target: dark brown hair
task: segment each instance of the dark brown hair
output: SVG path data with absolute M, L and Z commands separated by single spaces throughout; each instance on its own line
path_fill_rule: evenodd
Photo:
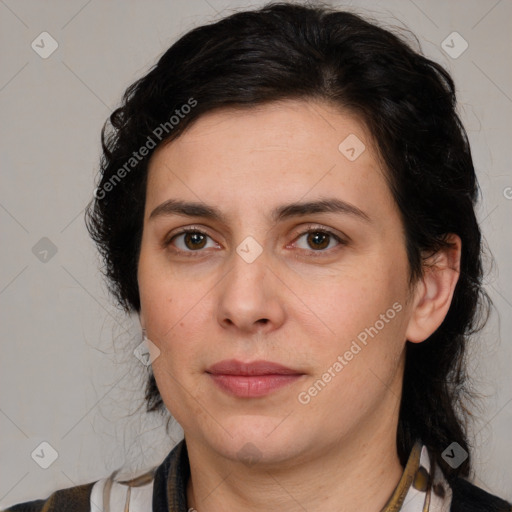
M 446 246 L 446 233 L 456 233 L 462 240 L 461 271 L 449 312 L 441 326 L 422 344 L 408 344 L 397 440 L 398 455 L 404 465 L 415 440 L 420 439 L 431 451 L 449 479 L 457 475 L 466 476 L 470 470 L 470 457 L 455 470 L 445 463 L 440 454 L 454 441 L 470 452 L 464 422 L 464 407 L 467 397 L 464 350 L 470 334 L 481 327 L 490 302 L 482 287 L 481 233 L 474 212 L 478 188 L 467 135 L 456 112 L 455 83 L 445 69 L 416 51 L 402 38 L 357 15 L 325 7 L 278 3 L 257 10 L 240 12 L 186 33 L 164 53 L 150 72 L 127 89 L 121 106 L 112 113 L 102 132 L 103 153 L 99 186 L 86 214 L 87 226 L 103 257 L 105 273 L 112 293 L 126 311 L 140 311 L 137 269 L 143 222 L 148 161 L 154 149 L 129 169 L 125 165 L 140 147 L 171 141 L 205 113 L 223 107 L 245 108 L 283 99 L 319 99 L 355 114 L 369 128 L 385 166 L 389 185 L 401 213 L 405 231 L 411 283 L 422 276 L 425 255 Z M 150 373 L 146 395 L 148 411 L 166 411 L 154 378 Z M 182 109 L 193 100 L 194 108 Z

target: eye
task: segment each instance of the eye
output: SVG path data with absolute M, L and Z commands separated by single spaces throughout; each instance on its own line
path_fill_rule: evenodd
M 321 228 L 316 228 L 314 229 L 309 229 L 301 234 L 300 234 L 295 243 L 301 249 L 308 250 L 312 250 L 316 252 L 325 252 L 330 249 L 339 245 L 346 245 L 346 241 L 345 241 L 331 231 Z M 305 239 L 302 245 L 298 243 L 301 239 Z
M 218 245 L 213 241 L 209 235 L 195 228 L 187 228 L 178 233 L 173 235 L 169 240 L 165 242 L 165 246 L 172 245 L 179 251 L 186 252 L 200 252 L 201 249 L 212 247 L 218 247 Z M 212 241 L 208 246 L 208 240 Z

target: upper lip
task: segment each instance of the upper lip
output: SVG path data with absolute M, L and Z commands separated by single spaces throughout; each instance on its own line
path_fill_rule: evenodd
M 264 375 L 300 375 L 302 372 L 287 367 L 277 363 L 263 360 L 259 360 L 250 362 L 243 362 L 233 359 L 229 360 L 224 360 L 214 364 L 205 371 L 212 374 L 235 375 L 249 376 Z

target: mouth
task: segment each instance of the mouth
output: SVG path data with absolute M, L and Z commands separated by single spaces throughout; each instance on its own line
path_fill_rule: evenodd
M 220 389 L 230 395 L 243 398 L 253 398 L 265 396 L 296 381 L 301 378 L 305 373 L 270 361 L 257 361 L 245 363 L 235 360 L 224 360 L 209 367 L 206 372 Z

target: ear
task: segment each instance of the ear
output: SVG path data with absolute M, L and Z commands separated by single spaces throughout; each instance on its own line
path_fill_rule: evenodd
M 406 339 L 411 342 L 416 343 L 422 342 L 435 332 L 442 323 L 448 312 L 460 273 L 461 243 L 460 237 L 454 234 L 448 234 L 445 239 L 450 245 L 429 256 L 424 263 L 423 277 L 417 282 L 414 297 L 410 318 L 406 332 Z

